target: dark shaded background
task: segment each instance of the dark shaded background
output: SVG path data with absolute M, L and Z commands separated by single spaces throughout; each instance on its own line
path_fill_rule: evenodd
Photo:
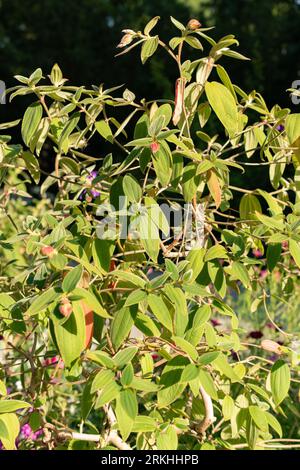
M 49 73 L 53 64 L 57 61 L 72 84 L 87 85 L 104 83 L 107 88 L 124 83 L 140 98 L 173 98 L 173 89 L 177 71 L 166 53 L 162 50 L 142 66 L 139 57 L 139 47 L 119 58 L 114 58 L 115 48 L 121 37 L 121 30 L 125 28 L 140 29 L 154 16 L 161 15 L 157 30 L 163 39 L 167 40 L 178 32 L 169 20 L 170 14 L 185 24 L 192 17 L 199 19 L 204 26 L 216 26 L 211 35 L 216 39 L 228 34 L 235 34 L 240 42 L 239 51 L 252 58 L 252 62 L 242 62 L 227 58 L 222 59 L 222 65 L 229 70 L 232 80 L 246 91 L 256 90 L 261 92 L 271 106 L 276 103 L 293 108 L 287 89 L 300 75 L 300 2 L 295 0 L 114 0 L 0 0 L 0 78 L 9 86 L 15 85 L 13 74 L 29 75 L 36 67 L 41 67 L 45 75 Z M 28 97 L 19 97 L 10 104 L 0 107 L 1 122 L 22 116 Z M 200 51 L 189 50 L 197 58 Z M 296 106 L 293 111 L 300 112 Z

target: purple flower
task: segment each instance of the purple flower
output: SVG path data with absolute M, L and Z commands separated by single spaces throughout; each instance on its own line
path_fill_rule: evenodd
M 29 439 L 33 441 L 34 441 L 44 432 L 40 429 L 35 432 L 34 433 L 30 425 L 28 423 L 24 425 L 23 425 L 21 429 L 20 435 L 21 439 Z
M 277 126 L 276 129 L 277 130 L 280 132 L 283 132 L 285 130 L 285 126 L 281 124 Z
M 87 183 L 91 185 L 93 181 L 98 175 L 97 171 L 94 170 L 93 172 L 92 170 L 86 178 Z M 89 191 L 93 198 L 95 198 L 99 196 L 100 194 L 100 192 L 93 188 Z M 87 190 L 83 190 L 79 197 L 80 200 L 83 200 L 83 196 L 87 193 Z

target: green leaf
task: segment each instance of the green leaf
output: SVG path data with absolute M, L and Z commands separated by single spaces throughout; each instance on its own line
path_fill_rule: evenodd
M 267 266 L 269 271 L 272 272 L 276 266 L 280 259 L 282 250 L 282 245 L 278 243 L 279 244 L 269 244 L 267 248 L 267 255 L 266 253 L 267 259 Z
M 178 437 L 174 426 L 169 426 L 164 430 L 159 432 L 156 443 L 157 443 L 157 448 L 160 450 L 177 450 L 178 444 Z
M 257 219 L 264 225 L 272 229 L 282 231 L 285 229 L 285 226 L 282 221 L 277 219 L 274 217 L 268 217 L 258 212 L 255 213 Z
M 172 155 L 169 147 L 166 142 L 161 142 L 159 150 L 152 155 L 152 159 L 154 168 L 159 181 L 163 187 L 167 187 L 169 183 L 172 175 Z
M 185 352 L 192 360 L 196 361 L 198 357 L 198 353 L 195 347 L 183 338 L 177 336 L 173 336 L 173 338 L 172 338 L 176 345 L 177 346 Z
M 72 295 L 82 298 L 85 302 L 93 311 L 93 312 L 101 317 L 106 318 L 112 318 L 101 304 L 97 297 L 90 291 L 86 289 L 78 287 L 77 287 L 72 291 Z
M 111 326 L 111 338 L 113 345 L 115 349 L 119 349 L 119 348 L 123 342 L 127 337 L 134 323 L 134 321 L 137 311 L 137 305 L 127 307 L 123 307 L 117 311 L 113 319 Z
M 198 364 L 201 365 L 205 365 L 209 364 L 215 360 L 219 355 L 220 354 L 219 351 L 215 351 L 211 352 L 204 353 L 198 357 Z
M 222 411 L 223 417 L 225 421 L 229 421 L 231 419 L 234 409 L 234 402 L 232 398 L 228 395 L 225 395 L 225 396 L 222 403 Z
M 40 180 L 40 170 L 39 163 L 37 159 L 31 152 L 27 151 L 22 153 L 22 157 L 25 163 L 27 169 L 35 183 L 38 184 Z
M 211 398 L 215 400 L 218 400 L 218 396 L 217 391 L 215 387 L 214 382 L 209 372 L 206 371 L 200 368 L 199 373 L 199 377 L 200 383 L 203 387 L 204 389 Z
M 191 280 L 192 281 L 194 281 L 198 276 L 202 270 L 204 266 L 204 261 L 205 249 L 203 248 L 196 248 L 191 250 L 188 254 L 187 259 L 189 262 L 189 268 L 192 269 L 193 273 Z
M 153 313 L 160 323 L 166 328 L 170 331 L 172 332 L 173 330 L 172 318 L 168 308 L 165 303 L 161 297 L 153 294 L 148 295 L 148 302 L 151 309 Z
M 1 400 L 0 403 L 0 413 L 10 413 L 16 411 L 20 409 L 23 409 L 31 407 L 32 406 L 28 403 L 24 401 L 11 399 L 12 400 Z
M 109 383 L 114 380 L 114 374 L 112 371 L 108 370 L 101 370 L 101 371 L 97 373 L 92 382 L 91 387 L 91 393 L 95 393 L 97 391 L 104 389 L 105 386 Z
M 106 385 L 103 389 L 98 398 L 95 405 L 95 409 L 97 409 L 112 401 L 118 397 L 120 393 L 121 389 L 121 387 L 114 381 L 112 381 Z
M 249 409 L 250 414 L 255 424 L 261 431 L 266 432 L 268 431 L 268 421 L 266 416 L 265 411 L 261 410 L 258 406 L 250 406 Z
M 207 262 L 208 261 L 213 260 L 217 258 L 225 259 L 228 258 L 227 252 L 225 248 L 221 245 L 219 245 L 217 244 L 208 249 L 208 251 L 206 252 L 204 260 Z
M 109 125 L 105 120 L 102 120 L 95 123 L 95 127 L 98 132 L 103 138 L 111 143 L 113 143 L 113 135 Z
M 177 28 L 181 31 L 182 31 L 182 32 L 186 30 L 186 27 L 180 22 L 174 18 L 175 17 L 170 16 L 171 21 L 175 26 Z
M 144 41 L 142 45 L 141 52 L 141 58 L 143 65 L 147 60 L 148 58 L 152 56 L 155 52 L 158 46 L 159 41 L 159 37 L 158 36 L 154 36 Z
M 56 300 L 59 300 L 59 295 L 61 291 L 57 288 L 52 287 L 48 289 L 48 290 L 37 296 L 36 296 L 34 300 L 27 311 L 26 312 L 27 315 L 31 316 L 41 312 L 43 310 L 49 305 Z
M 139 184 L 135 178 L 132 175 L 126 174 L 123 179 L 123 184 L 122 182 L 124 192 L 127 197 L 129 201 L 130 202 L 134 202 L 138 203 L 141 200 L 142 196 L 142 190 Z
M 92 253 L 94 262 L 99 269 L 105 272 L 109 272 L 110 268 L 111 258 L 114 252 L 115 248 L 115 242 L 109 240 L 99 239 L 94 239 L 92 246 Z
M 195 364 L 188 364 L 184 369 L 182 373 L 181 380 L 181 382 L 188 382 L 197 378 L 199 373 L 198 370 L 198 369 Z
M 22 122 L 21 132 L 24 143 L 29 147 L 30 142 L 38 127 L 43 113 L 43 109 L 41 105 L 37 101 L 29 106 L 25 112 Z
M 213 367 L 217 369 L 222 374 L 226 377 L 230 379 L 232 383 L 241 382 L 240 378 L 239 377 L 234 371 L 232 367 L 228 362 L 227 358 L 224 354 L 220 353 L 218 357 L 213 361 Z
M 130 385 L 131 388 L 141 391 L 146 392 L 153 392 L 157 391 L 159 387 L 154 383 L 149 380 L 145 379 L 137 378 L 139 377 L 134 377 Z
M 143 288 L 145 286 L 146 282 L 144 279 L 132 273 L 126 271 L 116 270 L 110 273 L 111 275 L 120 279 L 123 281 L 126 281 L 134 285 L 135 286 Z
M 300 136 L 300 115 L 299 113 L 297 114 L 290 114 L 286 119 L 286 130 L 289 141 L 292 147 L 296 142 Z
M 282 437 L 282 429 L 280 424 L 278 420 L 270 413 L 266 411 L 264 412 L 268 423 L 270 427 L 274 429 L 277 434 L 278 434 L 281 439 Z
M 271 195 L 265 191 L 258 189 L 259 194 L 265 199 L 269 206 L 269 210 L 271 211 L 271 214 L 275 216 L 278 215 L 282 214 L 282 209 L 280 205 L 277 201 L 276 198 Z M 256 208 L 255 210 L 259 211 L 257 212 L 262 212 L 260 208 L 260 210 Z
M 87 418 L 93 407 L 94 403 L 95 397 L 91 392 L 91 383 L 93 383 L 89 380 L 86 384 L 83 390 L 80 401 L 81 409 L 81 417 L 85 422 Z
M 115 368 L 116 365 L 114 361 L 107 353 L 103 351 L 96 350 L 94 351 L 88 351 L 86 357 L 93 362 L 100 365 L 105 367 L 111 369 Z
M 240 262 L 234 261 L 231 266 L 230 271 L 231 278 L 235 280 L 240 280 L 247 289 L 250 285 L 250 278 L 246 267 L 242 264 Z
M 300 269 L 300 249 L 299 242 L 296 241 L 292 239 L 289 239 L 289 249 L 292 256 L 295 262 Z
M 62 84 L 63 80 L 63 75 L 61 70 L 57 63 L 56 62 L 52 68 L 50 78 L 52 84 L 56 86 L 60 86 Z
M 116 365 L 120 370 L 125 365 L 132 361 L 132 360 L 138 352 L 138 348 L 136 347 L 128 347 L 122 350 L 121 350 L 115 355 L 113 359 Z
M 289 366 L 282 360 L 278 360 L 272 367 L 271 372 L 271 377 L 270 379 L 272 396 L 275 404 L 277 406 L 285 399 L 288 393 L 290 386 L 290 381 L 291 379 Z
M 151 31 L 156 25 L 160 18 L 161 17 L 157 16 L 153 18 L 152 18 L 147 24 L 144 29 L 144 34 L 148 36 Z
M 16 450 L 16 446 L 15 442 L 18 436 L 20 429 L 19 421 L 16 415 L 12 413 L 5 413 L 0 416 L 0 440 L 6 450 Z
M 259 201 L 257 197 L 251 194 L 245 194 L 242 198 L 241 197 L 239 209 L 240 213 L 240 218 L 243 220 L 256 220 L 256 214 L 255 216 L 256 211 L 261 213 L 262 209 Z
M 156 421 L 151 417 L 150 416 L 138 415 L 135 419 L 131 432 L 137 433 L 144 432 L 151 432 L 155 430 L 157 426 Z
M 211 114 L 211 108 L 208 102 L 203 102 L 205 103 L 201 103 L 198 108 L 198 112 L 199 122 L 202 129 L 205 126 L 209 119 Z
M 147 298 L 147 293 L 144 291 L 140 289 L 137 290 L 132 292 L 131 292 L 128 297 L 125 303 L 125 307 L 132 306 L 130 305 L 135 305 L 144 300 Z
M 123 387 L 127 387 L 128 386 L 132 383 L 134 376 L 134 372 L 133 367 L 131 363 L 129 363 L 124 369 L 120 380 Z
M 125 441 L 127 439 L 132 429 L 138 413 L 138 405 L 136 397 L 136 394 L 133 390 L 127 389 L 122 391 L 121 391 L 116 401 L 116 406 L 115 410 L 119 429 L 122 437 Z
M 67 320 L 62 323 L 53 316 L 55 338 L 61 355 L 66 367 L 71 367 L 73 362 L 78 359 L 85 347 L 86 336 L 85 331 L 85 316 L 80 302 L 72 302 L 73 311 Z
M 66 293 L 72 292 L 76 287 L 81 278 L 83 270 L 82 266 L 78 265 L 70 270 L 63 280 L 62 287 L 63 291 Z
M 79 113 L 75 113 L 68 121 L 65 125 L 60 135 L 59 141 L 58 143 L 59 147 L 59 151 L 66 154 L 69 148 L 69 138 L 71 134 L 78 124 L 78 123 L 80 119 L 80 115 Z
M 223 85 L 217 82 L 207 82 L 205 86 L 205 90 L 209 103 L 219 119 L 222 123 L 229 134 L 230 138 L 234 137 L 238 130 L 238 110 L 236 105 L 235 100 L 229 90 Z

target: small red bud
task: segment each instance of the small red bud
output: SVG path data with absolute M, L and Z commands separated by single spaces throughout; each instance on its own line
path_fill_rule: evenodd
M 193 31 L 198 29 L 201 28 L 202 25 L 201 24 L 197 19 L 193 19 L 189 20 L 189 21 L 187 25 L 187 29 L 192 30 L 193 30 Z
M 160 149 L 160 144 L 156 141 L 155 141 L 151 143 L 150 147 L 152 152 L 155 153 Z
M 46 256 L 50 258 L 55 254 L 55 251 L 53 247 L 49 246 L 43 246 L 40 251 L 40 253 L 44 256 Z

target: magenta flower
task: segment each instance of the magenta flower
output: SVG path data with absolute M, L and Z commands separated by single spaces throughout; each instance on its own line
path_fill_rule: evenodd
M 28 423 L 24 425 L 23 425 L 21 429 L 20 436 L 21 439 L 25 439 L 25 440 L 29 439 L 33 441 L 37 440 L 38 437 L 43 433 L 42 429 L 40 429 L 35 432 L 34 432 L 31 427 Z
M 276 129 L 277 130 L 280 132 L 283 132 L 285 130 L 285 126 L 281 124 L 277 126 Z

